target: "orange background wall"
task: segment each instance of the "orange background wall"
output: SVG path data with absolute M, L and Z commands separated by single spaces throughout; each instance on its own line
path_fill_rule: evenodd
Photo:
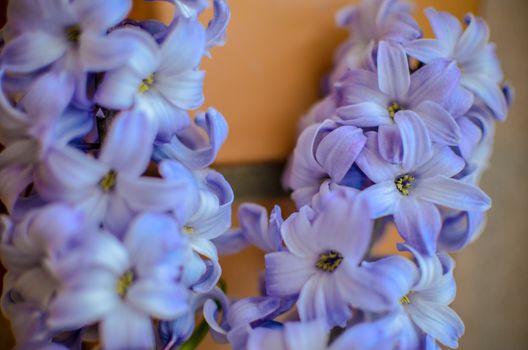
M 228 29 L 228 39 L 226 47 L 212 49 L 213 59 L 205 59 L 202 67 L 207 71 L 205 87 L 206 106 L 214 106 L 226 116 L 230 127 L 229 138 L 219 154 L 218 161 L 223 163 L 264 161 L 285 159 L 294 145 L 296 120 L 318 99 L 321 79 L 330 68 L 333 51 L 346 36 L 346 31 L 335 28 L 334 15 L 339 8 L 355 1 L 345 0 L 230 0 L 232 19 Z M 478 0 L 415 0 L 417 18 L 428 36 L 430 31 L 422 11 L 426 7 L 431 6 L 451 12 L 460 17 L 469 11 L 476 12 Z M 147 17 L 149 13 L 168 20 L 172 13 L 170 4 L 157 3 L 146 5 L 138 0 L 138 16 Z

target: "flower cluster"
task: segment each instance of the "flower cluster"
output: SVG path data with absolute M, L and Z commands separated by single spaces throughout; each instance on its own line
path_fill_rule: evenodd
M 395 0 L 364 0 L 360 4 L 343 9 L 337 16 L 338 24 L 350 30 L 353 35 L 337 50 L 335 67 L 327 79 L 327 96 L 300 121 L 298 141 L 283 178 L 284 186 L 290 190 L 298 211 L 283 221 L 279 207 L 274 208 L 268 221 L 265 208 L 247 203 L 239 209 L 240 228 L 215 241 L 221 252 L 233 253 L 251 243 L 265 252 L 265 275 L 262 281 L 262 296 L 232 302 L 222 321 L 210 320 L 215 332 L 236 349 L 390 349 L 395 350 L 440 349 L 440 344 L 455 349 L 464 331 L 464 323 L 449 306 L 455 298 L 454 261 L 447 253 L 460 251 L 479 235 L 492 200 L 478 187 L 480 177 L 489 162 L 495 122 L 504 120 L 512 97 L 511 89 L 502 83 L 502 72 L 484 20 L 470 14 L 465 17 L 465 27 L 452 15 L 429 8 L 425 11 L 436 37 L 424 40 L 417 24 L 410 15 L 410 7 Z M 395 228 L 403 242 L 394 247 L 393 255 L 379 256 L 373 248 L 390 228 Z M 210 302 L 206 307 L 214 312 L 215 306 Z
M 198 66 L 212 47 L 223 44 L 230 13 L 225 0 L 214 0 L 214 16 L 206 27 L 197 18 L 210 5 L 208 0 L 171 0 L 175 14 L 169 25 L 155 20 L 138 21 L 127 18 L 132 6 L 132 0 L 13 0 L 9 2 L 0 55 L 0 142 L 4 147 L 0 155 L 0 198 L 8 214 L 1 217 L 0 258 L 7 270 L 1 300 L 2 310 L 11 321 L 19 349 L 81 349 L 84 342 L 98 342 L 103 349 L 134 349 L 171 348 L 187 341 L 193 332 L 196 313 L 208 299 L 223 300 L 224 296 L 217 286 L 221 273 L 216 246 L 210 241 L 226 232 L 231 224 L 232 189 L 221 174 L 209 168 L 227 135 L 227 122 L 216 109 L 190 114 L 202 106 L 204 73 Z

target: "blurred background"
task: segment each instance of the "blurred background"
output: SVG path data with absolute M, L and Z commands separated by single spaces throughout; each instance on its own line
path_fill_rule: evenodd
M 294 145 L 296 121 L 320 98 L 320 80 L 331 67 L 333 51 L 346 36 L 345 32 L 334 27 L 334 14 L 341 6 L 356 2 L 348 0 L 230 0 L 232 16 L 226 47 L 212 49 L 213 60 L 205 59 L 203 67 L 207 72 L 205 87 L 206 107 L 213 106 L 223 113 L 229 122 L 230 134 L 219 156 L 216 166 L 227 175 L 235 190 L 239 203 L 245 201 L 257 202 L 271 208 L 276 202 L 283 207 L 285 215 L 292 211 L 292 205 L 284 194 L 279 193 L 277 184 L 280 168 Z M 428 6 L 454 13 L 459 17 L 470 11 L 484 17 L 490 25 L 492 38 L 497 44 L 506 79 L 516 88 L 516 98 L 507 121 L 497 127 L 495 151 L 492 160 L 492 166 L 484 176 L 482 186 L 493 199 L 494 205 L 488 216 L 488 225 L 483 235 L 478 241 L 456 256 L 458 292 L 454 307 L 466 324 L 466 332 L 459 347 L 464 350 L 528 349 L 528 215 L 523 211 L 528 209 L 528 111 L 528 20 L 528 0 L 416 0 L 416 15 L 428 36 L 431 32 L 421 11 Z M 221 260 L 230 295 L 239 298 L 257 294 L 257 274 L 263 269 L 263 256 L 253 248 Z M 148 3 L 138 0 L 133 16 L 137 18 L 170 18 L 171 8 L 161 3 Z M 0 323 L 0 349 L 9 349 L 12 345 L 7 323 L 3 319 Z M 228 349 L 207 339 L 199 349 Z M 6 1 L 1 1 L 0 19 L 4 15 Z

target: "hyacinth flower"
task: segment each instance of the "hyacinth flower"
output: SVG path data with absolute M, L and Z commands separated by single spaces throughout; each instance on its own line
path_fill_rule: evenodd
M 127 15 L 131 7 L 131 0 L 77 0 L 73 1 L 61 0 L 49 0 L 36 2 L 31 0 L 10 0 L 7 12 L 8 23 L 5 32 L 6 43 L 2 51 L 2 64 L 5 70 L 11 73 L 33 73 L 47 67 L 67 73 L 73 80 L 78 102 L 86 103 L 87 73 L 106 71 L 124 63 L 134 49 L 134 45 L 125 40 L 117 40 L 107 36 L 108 30 L 120 23 Z
M 460 129 L 450 111 L 456 111 L 455 117 L 469 109 L 473 100 L 471 94 L 459 90 L 460 71 L 446 60 L 437 60 L 410 74 L 407 57 L 402 46 L 381 41 L 378 48 L 377 63 L 377 72 L 358 70 L 349 72 L 338 85 L 338 92 L 340 100 L 336 114 L 347 124 L 363 128 L 378 127 L 380 153 L 386 161 L 395 162 L 401 161 L 403 154 L 415 147 L 430 148 L 432 142 L 456 146 L 460 141 Z M 456 93 L 456 98 L 450 96 Z
M 66 108 L 71 96 L 68 96 L 66 91 L 62 90 L 63 82 L 67 77 L 62 73 L 43 75 L 34 82 L 23 96 L 17 106 L 13 106 L 4 92 L 0 90 L 0 112 L 2 116 L 0 123 L 0 142 L 6 147 L 0 154 L 0 176 L 3 180 L 0 184 L 0 197 L 8 210 L 12 212 L 20 194 L 32 181 L 33 171 L 37 165 L 46 155 L 51 148 L 64 146 L 72 140 L 85 134 L 92 128 L 93 122 L 88 112 L 73 108 Z
M 305 206 L 288 218 L 281 227 L 281 234 L 288 251 L 275 252 L 266 255 L 266 288 L 268 295 L 282 297 L 298 295 L 297 308 L 301 321 L 308 321 L 322 318 L 330 328 L 337 325 L 344 326 L 351 317 L 353 307 L 372 311 L 386 311 L 394 306 L 394 295 L 401 293 L 399 279 L 409 266 L 409 261 L 396 255 L 367 264 L 361 263 L 369 248 L 373 227 L 367 202 L 353 193 L 342 191 L 334 191 L 321 198 L 316 207 Z
M 464 19 L 467 27 L 464 31 L 457 18 L 447 12 L 437 11 L 432 8 L 427 8 L 425 13 L 433 29 L 436 39 L 418 39 L 404 44 L 406 51 L 412 56 L 425 63 L 441 58 L 452 60 L 456 63 L 461 72 L 461 85 L 481 99 L 493 112 L 497 119 L 502 120 L 506 118 L 508 103 L 500 85 L 503 79 L 500 63 L 496 55 L 496 46 L 489 42 L 489 28 L 483 19 L 470 14 L 466 15 Z
M 452 258 L 445 254 L 429 256 L 422 255 L 418 251 L 407 245 L 399 245 L 399 249 L 408 251 L 412 253 L 416 261 L 418 273 L 418 278 L 408 286 L 408 291 L 401 299 L 398 315 L 395 321 L 401 328 L 399 342 L 402 349 L 416 349 L 428 341 L 434 343 L 434 339 L 450 348 L 458 348 L 458 339 L 464 334 L 464 324 L 458 315 L 449 306 L 454 300 L 456 293 L 456 286 L 453 274 L 454 262 Z
M 163 1 L 171 3 L 176 5 L 177 11 L 185 17 L 190 18 L 194 18 L 208 7 L 208 0 L 144 0 L 147 1 Z
M 116 234 L 121 234 L 135 213 L 143 211 L 163 212 L 172 210 L 185 213 L 193 212 L 190 208 L 195 208 L 198 201 L 195 181 L 190 173 L 182 167 L 179 167 L 180 178 L 171 180 L 141 176 L 149 164 L 155 133 L 151 120 L 141 112 L 124 112 L 115 119 L 102 147 L 99 157 L 96 159 L 75 149 L 67 147 L 56 149 L 49 154 L 38 170 L 36 177 L 36 183 L 39 194 L 46 200 L 61 201 L 72 204 L 86 215 L 89 223 L 103 226 Z
M 491 201 L 488 196 L 475 186 L 453 178 L 463 170 L 465 164 L 462 158 L 458 157 L 449 147 L 436 145 L 433 149 L 432 155 L 429 159 L 407 152 L 402 163 L 398 164 L 389 163 L 382 158 L 378 150 L 378 135 L 374 132 L 367 132 L 367 145 L 356 161 L 358 166 L 375 184 L 367 188 L 362 192 L 371 204 L 374 219 L 389 215 L 393 215 L 398 231 L 408 244 L 425 254 L 431 255 L 436 252 L 438 236 L 440 232 L 442 223 L 439 206 L 465 211 L 487 211 L 491 205 Z M 421 151 L 417 148 L 413 153 Z
M 292 197 L 298 208 L 311 203 L 313 196 L 318 192 L 322 182 L 328 179 L 338 185 L 345 177 L 363 148 L 366 142 L 362 129 L 351 126 L 342 126 L 331 120 L 327 120 L 319 124 L 312 125 L 305 129 L 299 138 L 292 157 L 290 171 L 285 180 L 287 187 L 293 189 Z
M 346 329 L 335 339 L 331 343 L 330 334 L 324 322 L 318 320 L 307 322 L 287 322 L 283 326 L 267 327 L 259 327 L 252 331 L 249 336 L 247 350 L 262 350 L 266 349 L 287 350 L 305 349 L 320 350 L 367 350 L 394 349 L 397 345 L 399 328 L 394 321 L 396 315 L 392 314 L 373 322 L 366 322 L 354 325 Z
M 50 306 L 47 324 L 51 329 L 62 330 L 73 330 L 97 322 L 103 348 L 108 349 L 146 349 L 155 346 L 152 319 L 173 320 L 188 311 L 188 290 L 179 280 L 188 253 L 184 236 L 180 232 L 179 225 L 167 215 L 144 213 L 133 220 L 122 242 L 118 241 L 113 235 L 106 233 L 93 233 L 90 240 L 55 263 L 53 267 L 62 284 Z
M 351 32 L 351 38 L 344 43 L 337 51 L 334 59 L 336 66 L 332 74 L 331 82 L 338 81 L 346 70 L 359 68 L 371 64 L 371 52 L 379 42 L 384 40 L 402 43 L 417 39 L 421 36 L 421 31 L 418 25 L 411 15 L 411 5 L 393 0 L 363 0 L 360 4 L 347 6 L 338 12 L 336 19 L 338 26 L 345 28 Z
M 73 242 L 79 239 L 83 222 L 82 215 L 74 211 L 72 207 L 61 204 L 54 204 L 31 212 L 19 223 L 4 223 L 5 227 L 0 245 L 0 254 L 3 264 L 8 270 L 13 282 L 10 292 L 15 292 L 24 303 L 28 303 L 42 308 L 46 308 L 58 287 L 58 283 L 53 274 L 46 265 L 50 261 L 57 259 L 71 248 Z M 61 217 L 60 221 L 52 219 L 57 217 Z
M 136 40 L 140 48 L 129 62 L 105 74 L 104 80 L 99 87 L 94 98 L 98 104 L 107 108 L 120 110 L 131 108 L 143 111 L 158 123 L 158 136 L 161 140 L 168 141 L 176 131 L 183 129 L 188 126 L 190 122 L 187 111 L 198 108 L 204 101 L 202 89 L 205 72 L 196 69 L 205 53 L 205 31 L 200 23 L 195 21 L 180 19 L 165 37 L 160 46 L 149 33 L 138 28 L 124 28 L 113 31 L 109 36 L 121 40 L 125 39 Z

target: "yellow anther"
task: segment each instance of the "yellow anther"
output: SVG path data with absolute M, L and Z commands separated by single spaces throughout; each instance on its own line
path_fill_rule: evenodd
M 189 234 L 193 234 L 194 232 L 194 228 L 190 226 L 184 226 L 183 229 L 182 229 L 184 233 Z
M 115 286 L 117 294 L 123 299 L 126 295 L 127 291 L 134 281 L 134 276 L 133 272 L 129 271 L 128 271 L 120 277 Z
M 151 75 L 150 76 L 144 79 L 143 80 L 139 87 L 139 91 L 140 93 L 144 93 L 148 91 L 152 86 L 154 83 L 154 77 L 155 76 Z
M 410 297 L 412 293 L 413 292 L 409 292 L 407 295 L 403 296 L 400 300 L 400 304 L 404 305 L 408 305 L 411 304 L 411 299 Z
M 415 177 L 411 175 L 407 174 L 397 178 L 395 181 L 395 185 L 399 192 L 403 195 L 407 196 L 409 195 L 409 191 L 412 187 L 415 181 Z
M 66 37 L 69 42 L 76 43 L 78 42 L 82 31 L 81 27 L 78 25 L 71 25 L 65 29 Z
M 402 109 L 402 108 L 400 104 L 396 102 L 392 102 L 387 108 L 388 112 L 389 112 L 389 116 L 392 118 L 394 118 L 396 113 Z
M 334 251 L 329 251 L 319 255 L 319 259 L 315 266 L 320 269 L 326 272 L 332 272 L 337 269 L 343 260 L 344 259 L 342 255 L 338 252 Z
M 111 170 L 100 180 L 99 184 L 102 189 L 104 192 L 108 192 L 113 190 L 116 184 L 117 177 L 117 173 L 115 171 Z

